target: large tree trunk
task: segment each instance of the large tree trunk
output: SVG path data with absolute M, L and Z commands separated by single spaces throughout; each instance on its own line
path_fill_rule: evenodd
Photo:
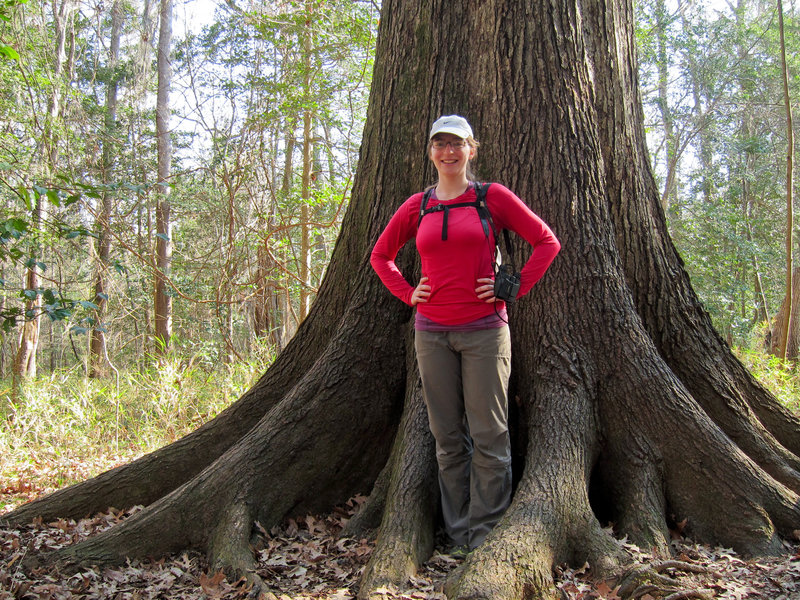
M 18 509 L 5 518 L 17 523 L 38 516 L 79 516 L 108 505 L 151 504 L 121 525 L 49 558 L 75 563 L 105 563 L 192 547 L 204 549 L 214 563 L 256 579 L 248 541 L 255 521 L 268 528 L 292 513 L 329 508 L 353 493 L 373 491 L 353 529 L 381 521 L 376 548 L 359 591 L 364 599 L 385 583 L 402 584 L 432 549 L 436 497 L 434 455 L 421 403 L 410 333 L 411 311 L 385 291 L 367 265 L 370 248 L 397 205 L 432 178 L 424 147 L 428 125 L 440 114 L 457 112 L 468 116 L 481 137 L 480 175 L 510 185 L 551 225 L 562 242 L 561 254 L 533 293 L 512 307 L 514 438 L 520 441 L 515 496 L 503 520 L 448 581 L 448 598 L 550 598 L 553 564 L 589 562 L 598 574 L 622 570 L 626 559 L 604 524 L 642 546 L 668 552 L 668 522 L 685 520 L 692 537 L 751 553 L 780 552 L 780 539 L 800 526 L 798 461 L 800 424 L 751 378 L 713 329 L 668 237 L 658 191 L 649 170 L 638 97 L 631 6 L 626 0 L 549 3 L 489 0 L 479 3 L 384 1 L 374 81 L 352 202 L 316 303 L 293 340 L 258 384 L 219 417 L 179 442 L 132 464 Z M 410 281 L 415 281 L 414 248 L 405 248 L 398 261 Z M 514 257 L 520 265 L 529 250 L 518 244 Z

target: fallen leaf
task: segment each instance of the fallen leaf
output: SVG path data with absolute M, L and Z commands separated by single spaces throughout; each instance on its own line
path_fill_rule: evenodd
M 225 579 L 225 574 L 221 571 L 217 571 L 213 576 L 209 577 L 205 572 L 200 574 L 199 581 L 202 588 L 205 593 L 212 596 L 217 596 L 219 592 L 219 586 Z

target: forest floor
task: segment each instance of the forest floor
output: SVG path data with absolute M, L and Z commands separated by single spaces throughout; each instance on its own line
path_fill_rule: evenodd
M 189 552 L 157 560 L 135 561 L 114 568 L 86 569 L 69 577 L 49 568 L 27 573 L 21 567 L 26 557 L 71 544 L 115 525 L 140 509 L 136 508 L 127 511 L 113 511 L 78 521 L 33 522 L 26 527 L 4 527 L 0 513 L 0 600 L 20 599 L 113 598 L 119 600 L 167 598 L 174 600 L 247 599 L 249 591 L 242 581 L 228 581 L 222 573 L 211 572 L 201 555 Z M 287 521 L 282 527 L 262 532 L 256 549 L 259 574 L 271 589 L 260 596 L 262 600 L 350 599 L 355 597 L 359 577 L 373 549 L 371 540 L 340 537 L 340 533 L 347 520 L 358 508 L 364 498 L 355 498 L 329 515 Z M 674 561 L 660 563 L 636 547 L 620 542 L 639 565 L 660 565 L 662 573 L 673 578 L 674 586 L 657 589 L 640 588 L 636 597 L 642 600 L 701 598 L 733 600 L 754 599 L 787 600 L 800 598 L 800 548 L 787 544 L 785 556 L 748 561 L 729 550 L 698 545 L 686 539 L 676 539 L 673 544 Z M 441 587 L 448 573 L 459 565 L 460 561 L 437 551 L 405 588 L 380 590 L 386 599 L 444 600 Z M 578 569 L 563 567 L 557 568 L 557 583 L 565 600 L 618 599 L 616 582 L 593 580 L 587 565 Z M 0 490 L 0 501 L 8 508 L 38 494 L 17 488 Z

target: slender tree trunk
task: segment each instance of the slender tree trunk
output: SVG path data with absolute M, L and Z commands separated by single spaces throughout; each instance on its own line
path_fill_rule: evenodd
M 708 130 L 707 105 L 712 101 L 707 96 L 707 85 L 704 79 L 702 66 L 695 55 L 690 53 L 687 59 L 689 70 L 694 108 L 694 126 L 699 142 L 700 175 L 704 201 L 707 203 L 711 201 L 712 187 L 712 180 L 711 173 L 713 157 L 713 144 L 711 135 Z M 683 26 L 683 32 L 685 36 L 692 36 L 691 30 L 684 15 L 685 4 L 684 0 L 679 0 L 678 4 Z
M 753 233 L 751 223 L 754 216 L 755 202 L 751 181 L 754 171 L 755 155 L 751 148 L 746 147 L 743 153 L 743 160 L 740 184 L 742 192 L 741 204 L 743 221 L 746 229 L 745 233 L 748 243 L 753 244 Z M 769 310 L 763 288 L 761 269 L 757 255 L 753 253 L 751 259 L 753 267 L 754 308 L 753 313 L 753 319 L 756 323 L 769 321 Z M 753 127 L 753 113 L 754 107 L 748 103 L 741 112 L 740 131 L 740 139 L 747 140 L 751 139 L 754 134 Z M 749 98 L 752 93 L 755 83 L 752 79 L 745 77 L 740 77 L 737 82 L 743 98 Z M 740 44 L 737 48 L 737 59 L 743 63 L 750 59 L 750 50 L 746 45 Z M 737 27 L 743 27 L 742 19 L 745 13 L 745 0 L 739 0 L 736 12 Z
M 307 14 L 305 26 L 302 33 L 302 44 L 304 56 L 304 83 L 303 132 L 303 161 L 301 199 L 301 233 L 299 265 L 300 279 L 300 298 L 299 317 L 301 321 L 307 316 L 310 307 L 311 293 L 311 272 L 312 252 L 311 233 L 312 227 L 311 220 L 311 191 L 313 163 L 314 129 L 312 121 L 313 117 L 310 105 L 312 101 L 312 64 L 313 34 L 312 30 L 313 16 L 313 9 L 312 2 L 307 2 L 305 8 Z
M 786 172 L 786 207 L 787 213 L 785 247 L 786 257 L 786 279 L 784 303 L 788 317 L 781 332 L 779 352 L 778 356 L 784 360 L 788 358 L 787 349 L 790 332 L 793 327 L 792 293 L 793 289 L 792 281 L 793 275 L 793 166 L 794 144 L 792 111 L 788 83 L 788 69 L 786 61 L 786 54 L 782 0 L 777 0 L 779 21 L 780 43 L 783 92 L 786 117 L 787 147 Z
M 285 277 L 285 284 L 278 287 L 275 301 L 276 313 L 281 323 L 279 335 L 280 341 L 279 347 L 283 347 L 294 334 L 299 325 L 299 319 L 292 307 L 290 279 Z M 291 190 L 294 165 L 294 153 L 296 144 L 295 135 L 296 122 L 292 119 L 287 122 L 285 135 L 286 143 L 286 151 L 281 182 L 281 195 L 284 199 L 289 197 Z M 281 250 L 283 264 L 287 266 L 289 257 L 285 250 Z
M 169 123 L 170 112 L 169 95 L 171 83 L 172 0 L 161 0 L 160 23 L 157 66 L 158 72 L 158 87 L 156 111 L 156 128 L 158 152 L 158 184 L 156 214 L 156 263 L 154 313 L 154 324 L 155 350 L 157 354 L 165 352 L 169 346 L 172 333 L 172 299 L 168 283 L 171 270 L 172 254 L 172 231 L 169 182 L 171 166 L 171 133 Z
M 25 318 L 20 333 L 14 367 L 14 390 L 16 391 L 23 380 L 34 379 L 37 373 L 37 350 L 39 345 L 42 302 L 40 291 L 40 257 L 41 246 L 37 243 L 36 252 L 29 258 L 32 264 L 27 268 L 25 278 L 25 288 L 27 296 L 25 303 Z M 32 221 L 36 230 L 40 229 L 44 219 L 46 198 L 37 194 Z
M 69 72 L 71 56 L 67 51 L 76 5 L 70 0 L 63 0 L 59 3 L 52 2 L 54 34 L 54 58 L 51 84 L 46 119 L 42 139 L 45 169 L 42 176 L 47 185 L 53 173 L 57 171 L 59 158 L 59 144 L 57 123 L 61 117 L 63 109 L 63 89 L 67 84 L 63 79 Z M 20 381 L 36 377 L 37 350 L 39 345 L 42 299 L 40 295 L 41 246 L 37 243 L 25 276 L 25 286 L 31 296 L 26 300 L 25 313 L 25 321 L 21 329 L 14 367 L 14 389 L 16 394 Z M 47 209 L 47 199 L 37 194 L 32 219 L 35 229 L 39 230 L 46 221 Z
M 95 295 L 94 302 L 97 306 L 94 315 L 95 324 L 92 328 L 90 351 L 90 377 L 104 377 L 107 372 L 108 359 L 106 340 L 107 325 L 105 321 L 107 313 L 108 295 L 107 281 L 111 247 L 111 230 L 112 193 L 105 192 L 96 222 L 98 235 L 97 244 L 97 261 L 95 279 Z M 123 15 L 121 0 L 115 0 L 111 8 L 112 16 L 108 65 L 110 79 L 107 83 L 106 92 L 105 137 L 103 144 L 103 180 L 108 183 L 112 182 L 115 176 L 115 168 L 117 149 L 116 139 L 117 133 L 117 111 L 118 79 L 117 70 L 119 62 L 120 43 Z
M 788 306 L 785 301 L 781 305 L 775 317 L 770 333 L 767 348 L 772 355 L 787 360 L 797 360 L 800 349 L 800 329 L 798 325 L 800 321 L 800 268 L 796 267 L 792 277 L 792 301 Z M 794 314 L 789 315 L 789 311 Z M 782 335 L 787 335 L 784 339 Z
M 0 329 L 0 378 L 5 378 L 7 374 L 7 361 L 6 336 L 4 331 Z M 0 289 L 0 313 L 4 313 L 6 308 L 7 294 L 6 289 Z M 0 262 L 0 279 L 5 280 L 6 278 L 6 267 L 4 262 Z
M 677 198 L 678 180 L 678 167 L 679 153 L 675 132 L 674 119 L 670 105 L 669 92 L 670 69 L 668 41 L 668 12 L 665 0 L 658 0 L 656 4 L 656 28 L 657 50 L 658 88 L 659 110 L 661 115 L 665 138 L 665 150 L 666 176 L 662 196 L 662 205 L 666 211 L 672 202 L 673 205 Z

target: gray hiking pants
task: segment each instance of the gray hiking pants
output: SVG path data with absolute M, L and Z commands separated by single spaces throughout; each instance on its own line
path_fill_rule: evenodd
M 467 332 L 416 332 L 415 345 L 430 428 L 435 439 L 443 513 L 446 531 L 454 544 L 476 548 L 496 524 L 509 505 L 511 490 L 511 464 L 507 396 L 511 354 L 509 328 L 505 326 L 501 328 Z

